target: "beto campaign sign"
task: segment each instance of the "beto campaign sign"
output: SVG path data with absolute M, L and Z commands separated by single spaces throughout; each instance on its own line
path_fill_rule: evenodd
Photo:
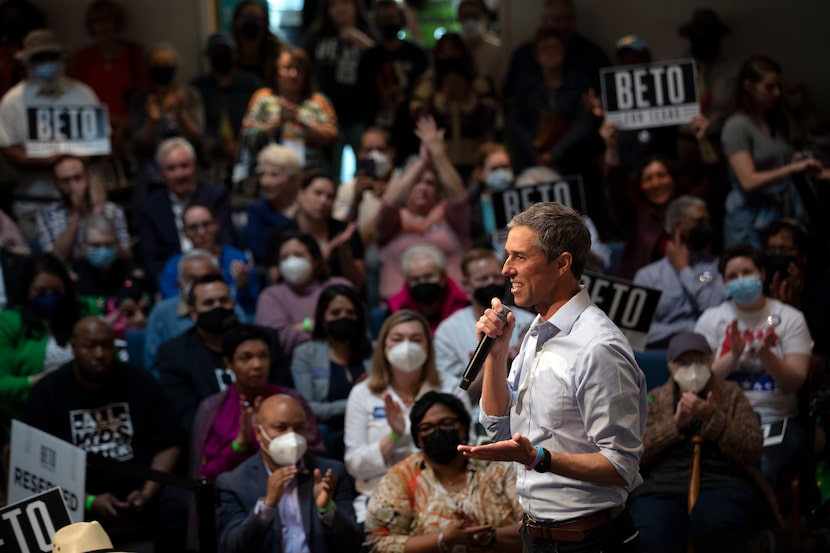
M 540 202 L 556 201 L 574 209 L 584 214 L 586 205 L 584 187 L 581 174 L 562 177 L 555 181 L 542 183 L 498 192 L 491 192 L 496 225 L 497 229 L 503 229 L 514 216 L 524 211 L 534 204 Z
M 72 523 L 62 493 L 58 487 L 0 509 L 0 553 L 48 553 L 52 551 L 52 544 L 54 536 L 57 530 Z
M 10 461 L 8 479 L 8 501 L 18 501 L 52 488 L 59 486 L 62 490 L 65 501 L 74 522 L 84 521 L 85 478 L 86 474 L 86 451 L 14 419 L 12 425 Z
M 656 62 L 646 65 L 614 67 L 600 69 L 603 106 L 607 121 L 616 122 L 620 130 L 628 130 L 685 124 L 700 112 L 697 96 L 696 83 L 696 68 L 693 60 L 679 60 L 666 62 Z
M 647 335 L 662 291 L 636 285 L 630 281 L 616 278 L 586 270 L 583 273 L 582 282 L 585 286 L 592 301 L 605 312 L 627 337 L 633 349 L 640 351 L 645 350 Z
M 39 106 L 26 108 L 28 129 L 25 147 L 27 156 L 32 158 L 47 157 L 60 154 L 69 154 L 85 156 L 109 155 L 111 150 L 110 146 L 108 113 L 105 107 L 99 106 Z

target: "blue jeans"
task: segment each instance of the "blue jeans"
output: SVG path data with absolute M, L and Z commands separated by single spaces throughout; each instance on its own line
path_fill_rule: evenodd
M 623 513 L 603 526 L 587 531 L 585 539 L 578 542 L 554 541 L 532 538 L 527 534 L 524 525 L 520 529 L 523 546 L 522 553 L 638 553 L 639 541 L 636 536 L 637 531 L 627 508 Z
M 662 553 L 685 552 L 690 539 L 695 551 L 739 553 L 770 521 L 771 515 L 766 498 L 760 491 L 728 486 L 718 486 L 702 490 L 691 514 L 687 514 L 687 493 L 656 493 L 634 497 L 629 500 L 629 508 L 635 525 L 640 531 L 640 553 Z

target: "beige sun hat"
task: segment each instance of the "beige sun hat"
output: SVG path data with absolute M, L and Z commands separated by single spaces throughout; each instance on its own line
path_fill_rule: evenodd
M 22 45 L 22 49 L 15 54 L 16 59 L 25 62 L 29 60 L 32 56 L 43 53 L 48 53 L 63 54 L 65 49 L 54 32 L 48 29 L 37 29 L 28 33 L 24 39 Z
M 91 522 L 82 522 L 71 524 L 60 529 L 54 534 L 52 553 L 94 553 L 114 552 L 113 545 L 106 532 L 96 520 Z

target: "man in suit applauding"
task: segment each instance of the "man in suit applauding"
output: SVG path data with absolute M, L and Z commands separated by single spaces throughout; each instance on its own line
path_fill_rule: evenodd
M 356 524 L 352 504 L 353 498 L 342 463 L 306 454 L 306 415 L 300 404 L 291 396 L 275 395 L 263 400 L 254 419 L 260 454 L 248 459 L 234 470 L 220 475 L 217 481 L 221 501 L 219 534 L 220 550 L 228 553 L 245 552 L 295 551 L 311 553 L 358 552 L 364 536 Z

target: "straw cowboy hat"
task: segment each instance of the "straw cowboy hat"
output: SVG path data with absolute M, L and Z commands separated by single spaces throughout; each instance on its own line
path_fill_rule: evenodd
M 112 542 L 100 524 L 96 521 L 82 522 L 71 524 L 60 529 L 54 534 L 52 553 L 105 553 L 110 552 L 115 553 Z

